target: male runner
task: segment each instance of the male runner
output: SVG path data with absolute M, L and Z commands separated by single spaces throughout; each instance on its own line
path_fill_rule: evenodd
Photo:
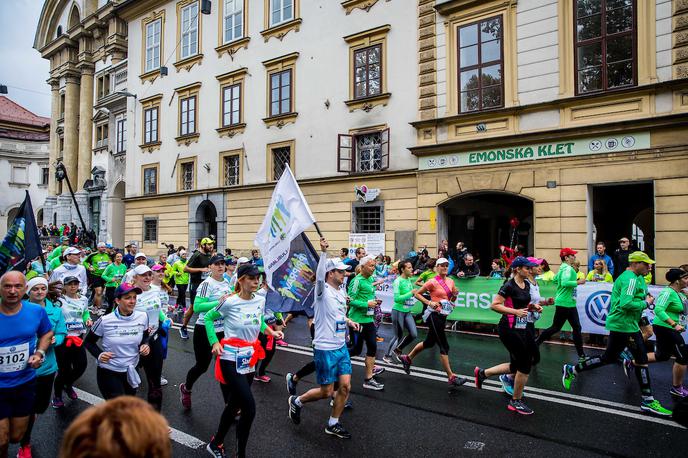
M 214 240 L 207 237 L 202 239 L 198 250 L 195 250 L 189 260 L 184 267 L 184 271 L 190 273 L 190 284 L 189 288 L 190 304 L 184 314 L 182 326 L 180 330 L 181 339 L 189 339 L 187 328 L 188 324 L 194 312 L 193 306 L 197 290 L 201 283 L 208 277 L 210 261 L 213 251 Z
M 83 264 L 87 270 L 88 282 L 89 287 L 93 289 L 93 305 L 97 310 L 101 308 L 103 290 L 105 283 L 101 276 L 104 271 L 113 260 L 107 252 L 107 248 L 105 242 L 99 242 L 97 246 L 97 251 L 88 256 L 84 261 Z

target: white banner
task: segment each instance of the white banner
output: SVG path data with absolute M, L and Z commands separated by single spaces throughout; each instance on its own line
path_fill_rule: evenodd
M 380 254 L 385 254 L 385 233 L 349 233 L 349 244 L 350 256 L 354 255 L 356 248 L 363 247 L 368 255 L 377 256 Z

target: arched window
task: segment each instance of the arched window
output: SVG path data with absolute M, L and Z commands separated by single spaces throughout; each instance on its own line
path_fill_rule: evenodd
M 57 27 L 56 34 L 56 38 L 58 38 L 63 34 L 63 30 L 61 25 Z

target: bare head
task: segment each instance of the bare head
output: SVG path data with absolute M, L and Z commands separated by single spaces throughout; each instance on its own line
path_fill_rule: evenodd
M 4 274 L 0 277 L 0 296 L 3 306 L 11 308 L 20 304 L 26 290 L 26 278 L 21 272 L 11 271 Z

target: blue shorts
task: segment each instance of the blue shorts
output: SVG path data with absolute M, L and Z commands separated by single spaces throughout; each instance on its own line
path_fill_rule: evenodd
M 340 375 L 350 375 L 352 372 L 352 368 L 348 350 L 345 345 L 336 350 L 314 350 L 314 360 L 316 371 L 316 380 L 318 385 L 329 385 L 337 382 Z

